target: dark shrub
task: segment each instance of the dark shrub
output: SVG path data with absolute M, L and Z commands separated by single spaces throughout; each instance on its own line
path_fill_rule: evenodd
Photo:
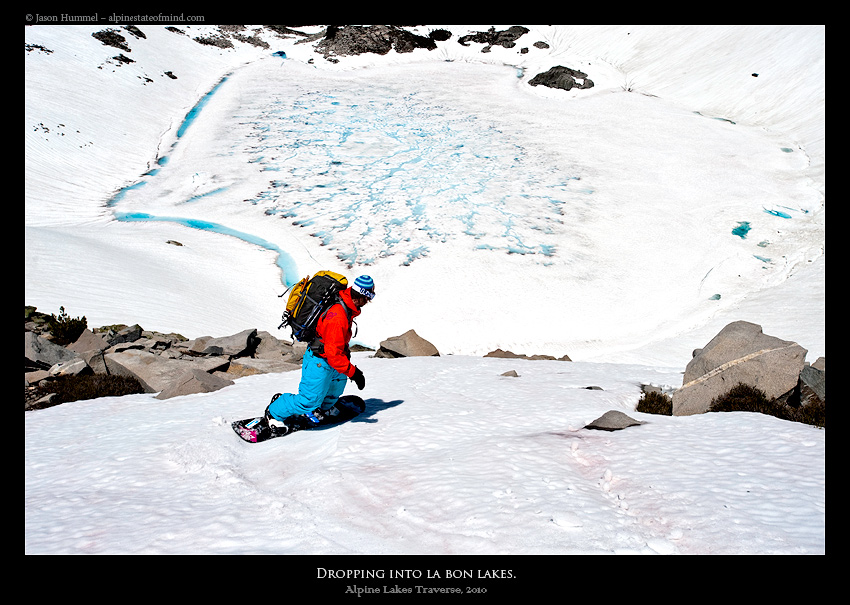
M 776 415 L 777 407 L 774 400 L 769 400 L 763 391 L 755 387 L 741 383 L 739 383 L 725 394 L 717 397 L 713 399 L 709 407 L 710 412 L 748 411 Z
M 793 420 L 818 427 L 825 428 L 825 401 L 817 400 L 793 410 Z
M 48 320 L 48 326 L 52 336 L 52 342 L 61 346 L 65 346 L 75 342 L 87 327 L 87 321 L 85 317 L 79 318 L 71 318 L 65 311 L 64 307 L 60 307 L 60 314 L 57 318 L 53 313 Z
M 672 415 L 672 399 L 668 396 L 659 392 L 645 392 L 638 403 L 635 411 L 646 413 L 664 415 Z
M 825 402 L 818 401 L 799 407 L 793 407 L 775 399 L 768 399 L 765 393 L 759 389 L 740 382 L 727 393 L 712 400 L 709 408 L 710 412 L 748 411 L 766 414 L 782 419 L 809 424 L 825 428 Z
M 50 406 L 79 400 L 110 396 L 119 396 L 144 392 L 143 388 L 137 379 L 130 377 L 100 374 L 76 376 L 66 376 L 58 377 L 43 385 L 39 385 L 39 389 L 45 394 L 53 392 L 58 395 L 50 402 Z

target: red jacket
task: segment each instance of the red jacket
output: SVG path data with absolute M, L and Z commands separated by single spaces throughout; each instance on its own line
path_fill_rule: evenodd
M 319 355 L 326 360 L 331 367 L 348 377 L 352 377 L 356 368 L 350 361 L 350 352 L 348 344 L 352 336 L 352 322 L 342 305 L 348 307 L 352 319 L 360 314 L 361 310 L 353 303 L 351 296 L 351 287 L 339 292 L 341 302 L 334 304 L 319 318 L 316 329 L 317 337 L 323 342 L 323 352 Z

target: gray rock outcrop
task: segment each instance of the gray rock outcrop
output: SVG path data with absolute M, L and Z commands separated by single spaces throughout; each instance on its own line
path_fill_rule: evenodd
M 381 342 L 379 349 L 376 353 L 375 357 L 386 358 L 411 357 L 420 356 L 439 356 L 439 352 L 433 344 L 419 336 L 415 331 L 412 329 L 399 336 L 395 336 Z
M 536 75 L 529 81 L 529 85 L 534 86 L 542 85 L 551 88 L 561 89 L 569 91 L 574 88 L 581 89 L 586 89 L 594 87 L 593 81 L 589 79 L 586 73 L 563 66 L 554 66 L 547 71 Z
M 621 430 L 633 426 L 637 426 L 645 423 L 634 419 L 624 413 L 616 410 L 612 410 L 607 412 L 597 419 L 585 426 L 586 429 L 612 431 Z
M 268 333 L 250 329 L 224 337 L 203 337 L 190 341 L 178 335 L 147 332 L 137 325 L 93 331 L 85 329 L 75 342 L 64 348 L 50 341 L 49 333 L 41 334 L 42 328 L 30 322 L 25 331 L 25 385 L 27 389 L 49 389 L 50 381 L 61 376 L 85 374 L 101 374 L 127 376 L 137 380 L 146 393 L 159 393 L 156 398 L 163 399 L 192 393 L 209 392 L 233 384 L 233 379 L 252 374 L 285 372 L 299 369 L 305 346 L 280 340 Z
M 383 55 L 393 50 L 400 53 L 408 53 L 417 48 L 422 48 L 430 50 L 436 49 L 435 38 L 418 35 L 405 30 L 398 26 L 376 25 L 367 26 L 346 25 L 342 26 L 328 26 L 324 38 L 316 44 L 316 51 L 322 53 L 327 59 L 332 60 L 335 56 L 358 55 L 364 53 L 371 53 Z
M 571 361 L 567 354 L 559 358 L 555 358 L 554 356 L 548 355 L 535 354 L 530 356 L 523 354 L 517 354 L 510 351 L 506 351 L 498 348 L 488 353 L 483 357 L 485 357 L 519 359 L 536 360 L 548 360 Z
M 713 399 L 726 393 L 740 382 L 759 389 L 769 398 L 777 398 L 796 388 L 805 364 L 806 350 L 796 343 L 763 334 L 761 326 L 745 321 L 736 321 L 726 326 L 702 349 L 697 351 L 686 367 L 682 387 L 672 394 L 673 415 L 679 416 L 703 413 L 707 411 Z
M 190 359 L 170 359 L 146 350 L 132 349 L 105 355 L 107 370 L 111 374 L 136 378 L 142 385 L 146 392 L 154 393 L 163 391 L 184 374 L 194 369 L 210 372 L 226 368 L 230 361 L 220 356 L 205 357 Z
M 156 397 L 156 399 L 167 399 L 173 397 L 199 393 L 213 392 L 235 383 L 231 380 L 227 379 L 217 374 L 211 374 L 206 371 L 196 368 L 192 368 L 168 384 Z
M 25 361 L 30 368 L 48 370 L 57 363 L 70 361 L 79 356 L 77 353 L 64 347 L 57 345 L 33 332 L 25 332 Z
M 505 30 L 497 31 L 496 28 L 491 26 L 487 31 L 477 32 L 467 35 L 458 38 L 458 43 L 464 46 L 468 46 L 470 42 L 483 44 L 485 45 L 481 52 L 490 52 L 491 46 L 500 46 L 506 48 L 512 48 L 516 46 L 516 41 L 531 30 L 522 26 L 512 26 Z
M 825 357 L 820 357 L 813 364 L 804 366 L 800 375 L 801 383 L 801 388 L 803 391 L 810 390 L 814 396 L 825 402 Z M 802 396 L 807 398 L 808 394 L 804 392 Z

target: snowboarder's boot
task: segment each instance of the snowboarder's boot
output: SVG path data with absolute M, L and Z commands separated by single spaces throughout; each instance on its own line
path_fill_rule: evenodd
M 347 416 L 352 414 L 356 415 L 365 411 L 365 403 L 362 398 L 355 395 L 344 395 L 337 400 L 333 407 L 336 411 L 336 414 L 342 414 Z
M 270 405 L 282 394 L 276 393 L 272 398 L 265 411 L 262 421 L 262 423 L 266 425 L 272 436 L 277 437 L 286 435 L 292 431 L 293 427 L 284 421 L 277 420 L 270 414 L 269 409 Z

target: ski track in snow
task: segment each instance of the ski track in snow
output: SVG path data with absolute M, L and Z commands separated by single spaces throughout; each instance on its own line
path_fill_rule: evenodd
M 617 366 L 616 378 L 607 364 L 502 360 L 456 357 L 400 360 L 373 359 L 361 354 L 357 362 L 372 379 L 366 413 L 348 424 L 295 435 L 256 446 L 235 439 L 228 423 L 259 411 L 270 392 L 295 388 L 299 373 L 250 377 L 220 392 L 161 402 L 144 395 L 80 402 L 26 415 L 27 435 L 40 437 L 27 447 L 26 546 L 29 552 L 412 554 L 650 553 L 654 554 L 812 552 L 824 512 L 823 431 L 752 414 L 723 414 L 686 418 L 657 417 L 633 412 L 638 380 L 652 374 L 665 389 L 680 375 L 639 366 Z M 612 433 L 581 429 L 608 409 L 621 409 L 646 422 L 641 428 Z M 131 429 L 102 432 L 112 419 L 131 419 Z M 519 379 L 499 376 L 507 368 L 518 368 Z M 600 384 L 604 390 L 587 390 L 588 380 Z

